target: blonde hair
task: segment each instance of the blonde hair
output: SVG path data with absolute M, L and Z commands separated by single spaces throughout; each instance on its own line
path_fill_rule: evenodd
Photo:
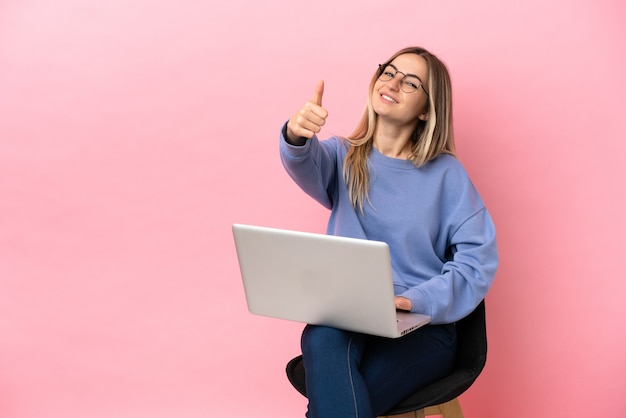
M 452 115 L 451 81 L 446 65 L 434 55 L 421 47 L 409 47 L 398 51 L 384 63 L 385 65 L 392 62 L 398 56 L 410 53 L 419 55 L 426 60 L 429 71 L 427 80 L 428 100 L 428 117 L 426 121 L 419 120 L 411 138 L 412 148 L 409 158 L 415 166 L 419 167 L 443 153 L 455 155 Z M 373 146 L 373 139 L 377 121 L 377 117 L 372 105 L 372 92 L 381 70 L 378 70 L 371 79 L 366 107 L 359 123 L 353 133 L 346 138 L 349 148 L 344 161 L 343 176 L 348 187 L 350 200 L 353 206 L 363 211 L 364 202 L 368 200 L 369 180 L 369 173 L 367 164 L 368 158 Z

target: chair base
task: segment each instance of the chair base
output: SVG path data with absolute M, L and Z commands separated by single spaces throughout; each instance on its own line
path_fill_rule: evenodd
M 424 418 L 431 415 L 440 415 L 444 418 L 464 418 L 464 417 L 458 398 L 457 398 L 445 403 L 433 406 L 427 407 L 423 409 L 398 415 L 392 415 L 377 417 L 380 418 Z

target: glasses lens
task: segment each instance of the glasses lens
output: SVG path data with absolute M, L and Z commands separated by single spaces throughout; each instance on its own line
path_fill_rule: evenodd
M 402 90 L 407 93 L 415 92 L 419 87 L 421 85 L 421 81 L 417 78 L 412 76 L 405 76 L 402 81 Z
M 385 66 L 381 65 L 379 65 L 379 67 L 381 71 L 379 78 L 381 81 L 387 81 L 392 80 L 395 76 L 397 72 L 397 70 L 393 67 L 389 65 Z

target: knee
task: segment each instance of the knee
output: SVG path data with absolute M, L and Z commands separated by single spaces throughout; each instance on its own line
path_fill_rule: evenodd
M 310 325 L 307 325 L 302 333 L 301 346 L 303 355 L 324 352 L 331 350 L 333 351 L 347 346 L 350 342 L 351 336 L 349 332 L 330 327 Z
M 365 336 L 361 334 L 342 330 L 330 327 L 307 325 L 304 330 L 302 336 L 301 345 L 303 356 L 308 360 L 323 358 L 329 362 L 333 357 L 342 362 L 349 358 L 349 361 L 359 363 L 361 358 L 365 343 Z

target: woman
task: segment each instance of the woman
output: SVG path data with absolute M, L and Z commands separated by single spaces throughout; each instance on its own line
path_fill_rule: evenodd
M 447 374 L 453 365 L 456 347 L 455 323 L 473 310 L 485 296 L 492 283 L 498 262 L 494 225 L 481 199 L 460 162 L 456 159 L 452 123 L 451 83 L 447 68 L 437 57 L 422 48 L 413 47 L 400 50 L 380 66 L 371 81 L 366 109 L 355 132 L 347 138 L 333 137 L 321 142 L 317 137 L 329 113 L 322 107 L 323 81 L 316 88 L 314 98 L 293 115 L 281 131 L 280 156 L 288 173 L 303 190 L 331 211 L 326 233 L 387 242 L 390 248 L 397 308 L 430 315 L 433 323 L 398 339 L 387 339 L 326 327 L 307 325 L 303 331 L 302 348 L 309 402 L 307 416 L 311 418 L 377 417 L 419 388 Z

